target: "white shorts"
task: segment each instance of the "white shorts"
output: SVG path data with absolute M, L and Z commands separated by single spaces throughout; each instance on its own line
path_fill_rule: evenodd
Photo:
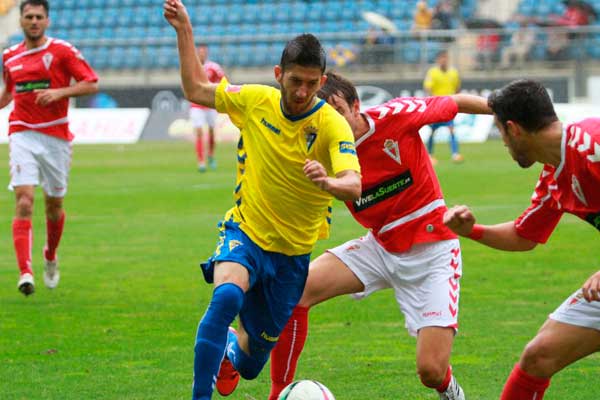
M 72 147 L 71 142 L 48 135 L 32 131 L 23 131 L 9 135 L 10 171 L 11 178 L 8 189 L 13 191 L 16 186 L 41 185 L 45 193 L 51 197 L 64 197 L 67 191 L 67 184 L 71 165 Z
M 216 110 L 212 109 L 203 109 L 192 107 L 189 114 L 192 125 L 195 128 L 202 128 L 206 126 L 213 128 L 215 127 L 217 116 L 218 114 Z
M 348 242 L 329 251 L 341 259 L 365 286 L 364 292 L 352 295 L 358 299 L 363 298 L 376 291 L 387 288 L 394 288 L 396 301 L 405 317 L 405 325 L 411 335 L 415 337 L 421 328 L 430 326 L 451 327 L 457 330 L 460 286 L 459 282 L 462 274 L 462 261 L 458 239 L 415 245 L 408 251 L 401 253 L 390 253 L 383 248 L 370 232 L 366 236 Z
M 570 296 L 552 313 L 549 316 L 550 319 L 567 324 L 600 330 L 600 302 L 596 301 L 590 302 L 588 303 L 583 296 L 582 290 L 580 288 Z

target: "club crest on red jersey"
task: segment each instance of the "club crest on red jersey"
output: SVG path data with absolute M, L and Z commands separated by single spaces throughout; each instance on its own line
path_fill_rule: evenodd
M 397 141 L 390 139 L 386 139 L 384 143 L 384 147 L 383 149 L 386 154 L 399 164 L 402 164 L 399 151 L 399 146 Z
M 47 70 L 49 70 L 50 67 L 53 60 L 53 56 L 51 53 L 47 53 L 42 56 L 42 60 L 44 65 Z

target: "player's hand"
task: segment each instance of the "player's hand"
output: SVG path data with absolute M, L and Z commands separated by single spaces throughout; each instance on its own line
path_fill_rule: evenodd
M 322 164 L 317 161 L 306 159 L 303 169 L 305 176 L 318 186 L 321 190 L 327 190 L 329 178 L 326 170 Z
M 36 95 L 35 103 L 42 106 L 46 106 L 49 104 L 59 100 L 63 98 L 62 94 L 60 89 L 39 89 L 33 91 Z
M 163 7 L 163 14 L 166 20 L 177 30 L 181 28 L 190 23 L 189 16 L 186 9 L 181 0 L 165 0 Z
M 472 232 L 475 222 L 475 218 L 471 211 L 468 207 L 463 205 L 459 205 L 451 208 L 446 211 L 443 217 L 443 221 L 445 225 L 458 235 L 463 236 L 468 236 Z
M 594 274 L 586 281 L 582 287 L 583 295 L 587 302 L 596 301 L 600 301 L 600 270 Z

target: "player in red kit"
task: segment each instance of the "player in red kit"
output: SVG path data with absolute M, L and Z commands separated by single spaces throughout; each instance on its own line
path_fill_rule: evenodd
M 449 362 L 452 345 L 458 324 L 459 283 L 462 272 L 460 246 L 456 235 L 444 226 L 442 218 L 446 208 L 441 189 L 426 149 L 419 134 L 420 127 L 433 123 L 452 120 L 458 112 L 489 113 L 485 98 L 463 94 L 422 98 L 397 98 L 361 113 L 358 95 L 352 83 L 331 71 L 318 96 L 327 100 L 349 123 L 353 131 L 362 174 L 362 193 L 360 199 L 345 203 L 355 219 L 370 231 L 365 236 L 345 243 L 324 253 L 311 263 L 303 295 L 272 353 L 271 375 L 272 385 L 269 400 L 275 400 L 282 389 L 293 380 L 297 362 L 305 342 L 308 329 L 308 310 L 311 306 L 343 294 L 352 294 L 359 299 L 381 289 L 391 288 L 404 315 L 409 333 L 417 338 L 417 370 L 424 385 L 437 390 L 441 399 L 464 399 L 464 393 L 452 374 Z
M 216 110 L 198 104 L 190 103 L 190 119 L 192 123 L 195 135 L 198 169 L 201 173 L 206 171 L 206 166 L 204 144 L 204 129 L 206 128 L 208 132 L 208 150 L 207 152 L 208 164 L 211 169 L 216 169 L 216 161 L 214 157 L 215 141 L 215 129 L 217 114 Z M 225 74 L 222 68 L 218 63 L 208 60 L 208 49 L 206 44 L 203 43 L 198 45 L 197 50 L 198 57 L 203 65 L 209 82 L 214 83 L 219 83 Z
M 456 233 L 497 249 L 512 251 L 532 250 L 537 244 L 546 242 L 564 213 L 574 214 L 600 230 L 600 118 L 590 118 L 568 125 L 561 123 L 558 119 L 546 89 L 536 81 L 518 80 L 491 94 L 488 101 L 495 117 L 495 122 L 512 157 L 524 169 L 538 162 L 542 163 L 543 167 L 528 209 L 514 221 L 485 226 L 477 224 L 471 210 L 465 206 L 456 206 L 447 211 L 443 221 Z M 600 349 L 600 271 L 593 275 L 559 307 L 550 315 L 533 340 L 529 342 L 509 377 L 502 392 L 501 400 L 541 400 L 553 375 L 574 362 Z
M 58 263 L 56 253 L 62 234 L 64 223 L 63 199 L 66 193 L 71 159 L 71 141 L 73 136 L 69 130 L 67 113 L 69 97 L 91 94 L 97 92 L 97 76 L 77 49 L 67 42 L 47 37 L 45 31 L 49 24 L 49 8 L 47 0 L 23 0 L 20 5 L 20 22 L 24 35 L 24 41 L 5 50 L 3 54 L 3 76 L 6 88 L 0 93 L 0 109 L 14 100 L 14 108 L 9 117 L 10 181 L 9 188 L 14 190 L 16 199 L 16 214 L 12 227 L 14 245 L 20 273 L 18 288 L 25 296 L 34 292 L 34 281 L 31 263 L 32 233 L 32 214 L 35 185 L 41 185 L 44 191 L 47 222 L 47 236 L 43 254 L 44 262 L 44 282 L 48 288 L 55 288 L 59 280 Z M 71 79 L 75 79 L 77 83 L 71 85 Z

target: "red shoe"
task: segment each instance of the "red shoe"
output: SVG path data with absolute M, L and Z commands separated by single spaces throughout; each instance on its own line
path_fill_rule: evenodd
M 229 359 L 225 356 L 222 361 L 219 372 L 217 377 L 216 386 L 218 393 L 223 396 L 227 396 L 234 392 L 240 380 L 240 376 Z M 230 327 L 229 330 L 229 335 L 235 335 L 236 333 L 234 329 Z

